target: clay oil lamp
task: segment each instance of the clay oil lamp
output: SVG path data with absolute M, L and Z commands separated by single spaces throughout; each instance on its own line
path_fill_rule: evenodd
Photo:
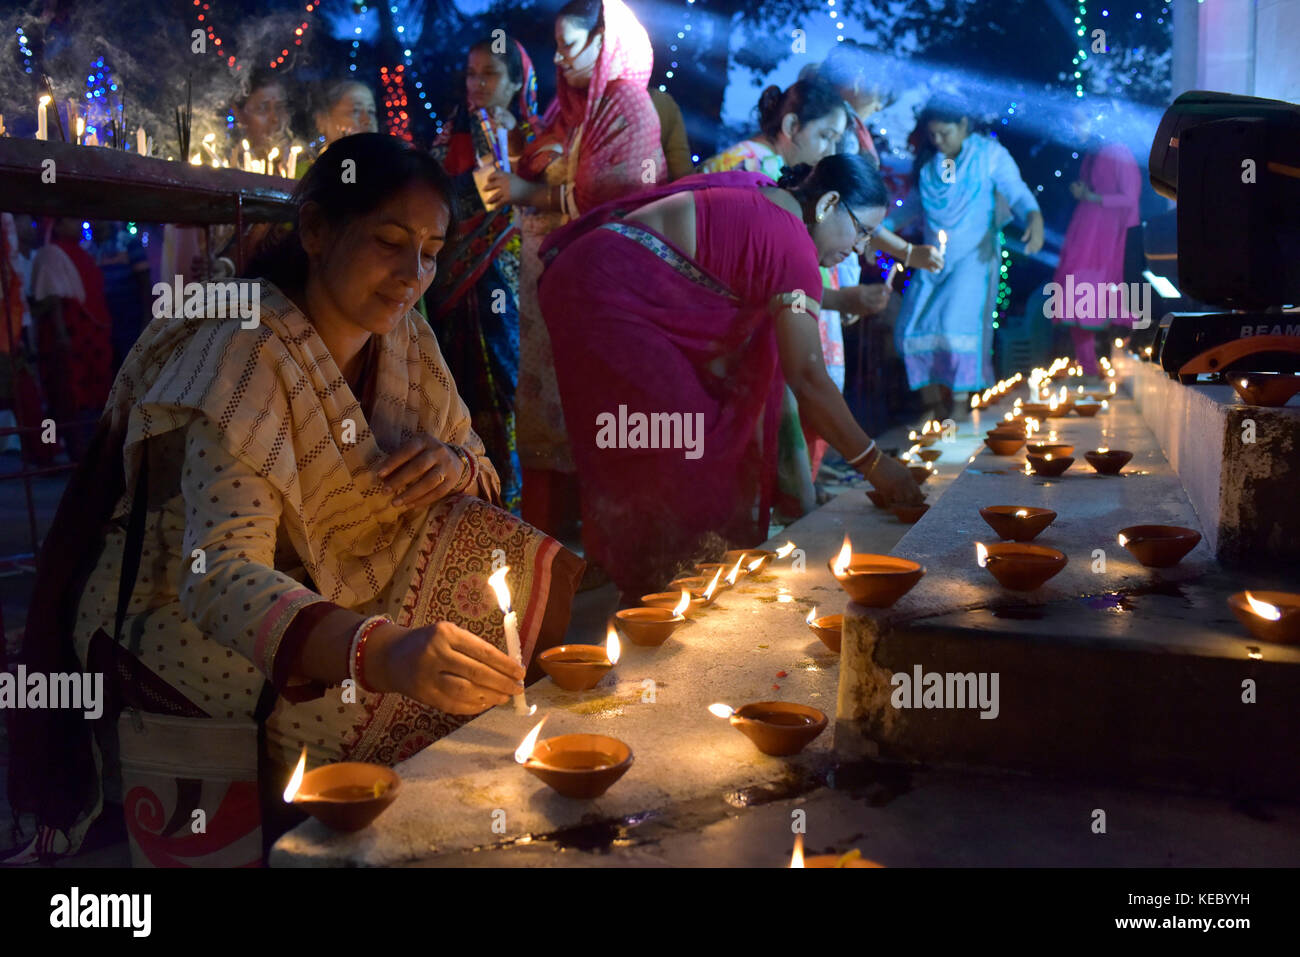
M 942 456 L 942 450 L 931 448 L 926 448 L 920 450 L 917 454 L 920 459 L 925 463 L 932 463 Z
M 929 504 L 921 504 L 919 505 L 896 505 L 891 508 L 896 518 L 901 522 L 905 524 L 916 524 L 929 508 Z
M 933 473 L 933 465 L 929 463 L 925 463 L 921 466 L 909 464 L 907 466 L 909 472 L 918 485 L 922 485 L 930 478 Z
M 644 607 L 623 609 L 616 612 L 614 617 L 626 637 L 635 645 L 647 647 L 656 647 L 663 644 L 672 633 L 686 621 L 683 613 L 688 603 L 680 600 L 678 605 L 671 609 L 656 607 Z
M 1229 596 L 1228 603 L 1234 614 L 1257 640 L 1293 645 L 1300 641 L 1300 594 L 1272 591 L 1244 591 Z
M 875 489 L 867 489 L 865 494 L 877 509 L 886 509 L 890 508 L 888 499 L 879 491 Z
M 1294 395 L 1300 392 L 1300 376 L 1287 373 L 1248 373 L 1233 376 L 1228 380 L 1243 403 L 1250 405 L 1268 407 L 1284 407 Z
M 538 657 L 541 667 L 557 686 L 568 691 L 586 691 L 597 685 L 619 660 L 621 649 L 619 640 L 613 627 L 607 627 L 607 643 L 603 646 L 577 644 L 556 646 L 543 651 Z
M 748 737 L 760 751 L 767 755 L 782 757 L 797 754 L 827 727 L 827 716 L 818 709 L 791 702 L 765 701 L 747 704 L 738 709 L 719 703 L 709 706 L 709 711 L 716 716 L 729 719 L 732 726 Z
M 640 598 L 642 606 L 676 609 L 682 600 L 681 596 L 685 596 L 686 606 L 679 613 L 689 619 L 710 603 L 706 598 L 692 596 L 689 591 L 684 590 L 645 594 Z
M 305 773 L 306 751 L 304 746 L 297 766 L 284 792 L 284 799 L 336 831 L 351 832 L 364 828 L 377 818 L 396 798 L 401 783 L 398 775 L 390 767 L 362 762 L 341 762 L 325 765 Z
M 1026 445 L 1026 454 L 1044 457 L 1050 455 L 1055 458 L 1059 458 L 1072 455 L 1075 449 L 1073 445 L 1048 441 L 1050 442 L 1031 442 Z
M 1021 542 L 1030 542 L 1052 523 L 1057 516 L 1056 512 L 1050 509 L 1018 506 L 992 506 L 980 508 L 980 514 L 1000 539 Z
M 524 739 L 515 753 L 515 760 L 527 771 L 537 777 L 562 796 L 575 799 L 593 799 L 602 795 L 628 771 L 634 761 L 632 751 L 625 743 L 609 736 L 592 734 L 568 734 L 538 741 L 538 736 L 546 719 L 544 718 Z
M 746 549 L 742 550 L 729 550 L 723 555 L 722 562 L 728 566 L 737 559 L 744 559 L 746 573 L 751 574 L 763 567 L 779 556 L 776 551 L 760 549 Z M 753 564 L 756 559 L 759 560 L 757 565 Z
M 855 849 L 843 854 L 803 855 L 803 834 L 796 834 L 794 850 L 791 857 L 790 868 L 794 869 L 813 868 L 882 868 L 883 866 L 862 856 L 861 852 Z
M 1188 528 L 1160 525 L 1138 525 L 1122 529 L 1118 535 L 1118 543 L 1127 550 L 1145 567 L 1164 568 L 1176 566 L 1185 555 L 1195 547 L 1202 537 L 1198 531 Z
M 995 432 L 986 437 L 985 444 L 993 454 L 1000 456 L 1009 456 L 1015 454 L 1025 443 L 1024 433 L 1005 432 L 999 433 Z
M 724 575 L 731 567 L 731 563 L 727 563 L 708 562 L 697 564 L 695 567 L 698 576 L 710 579 L 717 570 L 721 569 Z
M 1126 464 L 1132 459 L 1134 453 L 1124 450 L 1111 450 L 1105 446 L 1095 450 L 1085 452 L 1085 458 L 1097 473 L 1104 475 L 1118 475 Z
M 1018 591 L 1034 591 L 1062 570 L 1067 565 L 1067 557 L 1060 551 L 1038 545 L 1014 542 L 996 543 L 988 546 L 976 541 L 977 564 L 982 568 L 986 568 L 1003 587 Z
M 1024 403 L 1021 407 L 1025 416 L 1038 417 L 1044 417 L 1048 415 L 1051 410 L 1049 403 L 1041 402 L 1032 402 L 1028 403 Z
M 815 607 L 804 620 L 810 629 L 829 650 L 838 654 L 841 648 L 842 636 L 843 614 L 836 614 L 818 617 Z
M 927 571 L 917 562 L 892 556 L 866 553 L 854 554 L 847 534 L 837 558 L 828 562 L 832 574 L 852 600 L 863 606 L 873 608 L 888 608 L 918 583 Z
M 1026 456 L 1028 463 L 1034 474 L 1048 478 L 1059 477 L 1073 464 L 1074 459 L 1068 456 L 1056 457 L 1051 452 L 1041 456 L 1032 454 Z
M 721 570 L 719 569 L 712 577 L 700 576 L 694 576 L 676 579 L 670 582 L 669 589 L 674 593 L 680 590 L 689 591 L 694 597 L 703 598 L 706 604 L 710 604 L 716 596 L 719 589 L 725 587 L 720 584 Z
M 1074 410 L 1079 416 L 1088 418 L 1095 417 L 1102 408 L 1101 403 L 1096 401 L 1081 402 L 1075 401 Z

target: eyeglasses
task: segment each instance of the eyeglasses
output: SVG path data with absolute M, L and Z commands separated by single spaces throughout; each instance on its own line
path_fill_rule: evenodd
M 850 218 L 856 230 L 854 246 L 864 241 L 870 241 L 880 229 L 880 224 L 868 231 L 863 226 L 854 214 L 848 204 L 845 203 L 841 206 Z

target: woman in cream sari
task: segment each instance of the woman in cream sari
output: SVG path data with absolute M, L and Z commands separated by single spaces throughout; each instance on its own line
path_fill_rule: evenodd
M 386 135 L 356 134 L 333 143 L 300 184 L 298 226 L 285 244 L 260 260 L 242 292 L 261 301 L 256 323 L 233 317 L 157 318 L 143 334 L 116 380 L 88 468 L 75 479 L 46 542 L 22 657 L 30 669 L 67 663 L 69 640 L 81 670 L 104 672 L 125 702 L 145 712 L 233 721 L 263 717 L 271 780 L 281 788 L 302 748 L 310 766 L 343 759 L 395 764 L 521 689 L 525 667 L 505 654 L 500 611 L 486 581 L 494 566 L 508 565 L 525 666 L 537 649 L 560 640 L 582 562 L 497 506 L 498 480 L 426 323 L 412 308 L 431 282 L 451 222 L 447 177 L 433 159 Z M 88 743 L 54 720 L 21 736 L 14 763 L 33 774 L 14 804 L 42 812 L 37 850 L 74 851 L 105 797 L 96 774 L 86 789 Z M 208 835 L 191 835 L 184 804 L 136 787 L 124 796 L 130 837 L 150 860 L 161 865 L 203 858 L 202 839 L 218 831 L 235 843 L 257 828 L 256 806 L 208 812 Z M 139 569 L 120 630 L 114 620 L 123 573 L 133 560 L 126 543 L 134 504 L 144 523 Z M 34 770 L 51 752 L 67 756 L 50 774 Z M 61 565 L 84 553 L 90 568 Z M 261 849 L 245 846 L 242 853 L 256 863 Z M 103 528 L 102 547 L 87 538 Z

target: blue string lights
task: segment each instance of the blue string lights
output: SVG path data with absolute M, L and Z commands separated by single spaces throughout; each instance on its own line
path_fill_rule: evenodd
M 28 45 L 29 42 L 21 26 L 16 28 L 17 41 L 19 49 L 24 59 L 23 67 L 26 74 L 30 74 L 33 72 L 31 59 L 33 54 Z

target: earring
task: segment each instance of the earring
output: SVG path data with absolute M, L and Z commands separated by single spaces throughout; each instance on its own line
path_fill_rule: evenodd
M 818 212 L 816 216 L 816 221 L 819 223 L 823 222 L 825 218 L 825 210 Z

